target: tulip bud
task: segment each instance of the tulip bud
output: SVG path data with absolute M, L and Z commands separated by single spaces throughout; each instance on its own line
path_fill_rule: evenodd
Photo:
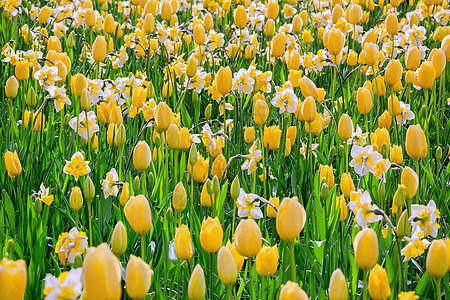
M 302 115 L 304 119 L 306 122 L 310 122 L 314 121 L 317 115 L 316 103 L 315 102 L 314 98 L 310 96 L 308 96 L 303 103 L 302 108 Z
M 441 160 L 443 156 L 443 152 L 441 147 L 439 145 L 436 150 L 436 158 L 439 163 L 440 161 Z
M 341 53 L 343 46 L 345 42 L 345 37 L 341 30 L 337 29 L 332 29 L 330 32 L 327 43 L 327 47 L 331 55 L 336 56 Z
M 228 67 L 220 67 L 220 68 L 215 77 L 215 81 L 219 92 L 222 96 L 224 96 L 230 93 L 232 88 L 232 73 L 230 67 L 226 66 Z
M 103 23 L 104 31 L 109 34 L 113 34 L 114 33 L 115 25 L 114 17 L 110 14 L 108 14 L 105 18 Z
M 122 191 L 120 197 L 120 202 L 122 206 L 126 206 L 125 205 L 128 201 L 130 197 L 129 184 L 128 182 L 125 182 L 122 187 Z
M 273 37 L 275 30 L 275 24 L 274 20 L 270 19 L 268 20 L 267 21 L 264 29 L 264 33 L 269 39 Z
M 15 76 L 14 75 L 10 77 L 9 78 L 6 82 L 5 87 L 5 95 L 10 99 L 11 99 L 15 98 L 18 92 L 19 84 Z
M 284 198 L 279 208 L 276 220 L 276 227 L 278 235 L 285 241 L 292 241 L 299 235 L 305 224 L 306 218 L 306 213 L 304 208 L 298 201 L 297 197 L 291 198 Z
M 231 197 L 232 197 L 234 201 L 236 201 L 240 193 L 240 182 L 238 176 L 236 176 L 233 181 L 231 185 L 230 190 Z
M 386 30 L 391 36 L 395 35 L 398 31 L 398 21 L 396 13 L 392 12 L 386 17 L 385 22 L 385 26 Z
M 124 225 L 120 220 L 115 226 L 112 234 L 111 241 L 111 248 L 114 254 L 118 257 L 119 257 L 126 251 L 127 245 L 127 234 L 126 229 Z
M 322 185 L 320 191 L 320 195 L 321 199 L 325 201 L 327 198 L 328 200 L 329 192 L 329 188 L 327 184 L 325 183 L 323 184 Z
M 331 160 L 336 154 L 336 147 L 333 145 L 330 150 L 329 155 L 329 160 Z M 340 147 L 342 146 L 343 147 L 341 144 Z
M 188 290 L 188 295 L 190 300 L 202 300 L 205 298 L 206 292 L 206 284 L 203 270 L 199 264 L 197 264 L 192 273 L 189 281 Z
M 340 119 L 339 121 L 338 128 L 338 134 L 341 139 L 345 141 L 346 141 L 350 138 L 351 138 L 353 131 L 353 124 L 351 119 L 348 114 L 343 114 Z
M 130 259 L 127 265 L 126 272 L 126 290 L 129 297 L 133 299 L 144 299 L 147 295 L 150 288 L 151 282 L 152 272 L 149 265 L 142 260 L 143 259 L 130 254 Z
M 417 80 L 420 87 L 424 89 L 429 89 L 433 86 L 435 78 L 436 78 L 436 71 L 434 66 L 432 62 L 426 61 L 424 61 L 418 70 L 418 76 Z
M 414 170 L 409 167 L 405 167 L 402 172 L 401 177 L 401 184 L 406 186 L 406 196 L 410 199 L 411 199 L 416 195 L 419 183 L 419 179 L 417 174 Z
M 357 96 L 357 105 L 358 111 L 362 114 L 367 114 L 371 111 L 372 107 L 372 96 L 369 90 L 366 87 L 362 87 L 358 89 Z
M 205 109 L 205 117 L 208 121 L 211 117 L 212 109 L 212 105 L 210 102 L 210 105 L 209 103 Z
M 52 9 L 46 5 L 40 10 L 40 11 L 38 15 L 38 21 L 43 24 L 47 22 L 49 18 L 52 11 Z
M 185 208 L 187 204 L 187 196 L 182 182 L 179 182 L 176 186 L 173 193 L 172 199 L 172 203 L 173 205 L 175 210 L 181 213 Z
M 154 30 L 154 26 L 155 22 L 154 15 L 151 13 L 147 13 L 145 16 L 143 27 L 144 31 L 147 35 L 152 33 Z
M 150 163 L 151 156 L 151 152 L 149 147 L 146 141 L 139 141 L 136 145 L 133 152 L 133 163 L 135 167 L 138 171 L 145 171 L 148 167 Z
M 409 211 L 405 210 L 400 217 L 398 223 L 397 222 L 396 232 L 399 240 L 401 241 L 404 237 L 408 235 L 411 229 L 411 227 L 409 223 L 408 222 L 408 212 Z
M 448 266 L 446 262 L 448 248 L 443 240 L 433 240 L 428 250 L 426 261 L 426 269 L 430 276 L 437 280 L 441 279 L 447 272 Z
M 386 272 L 387 271 L 378 264 L 370 271 L 369 280 L 369 293 L 372 299 L 388 299 L 391 293 L 391 290 L 389 284 L 388 278 Z
M 390 86 L 394 86 L 401 78 L 401 77 L 403 70 L 401 63 L 397 60 L 393 58 L 388 64 L 385 71 L 385 82 Z M 394 14 L 395 13 L 391 13 L 391 15 Z
M 214 175 L 212 183 L 212 191 L 216 196 L 219 193 L 220 189 L 219 181 L 217 176 L 215 175 Z
M 179 149 L 181 144 L 181 137 L 179 129 L 177 125 L 173 123 L 171 123 L 167 131 L 167 140 L 169 148 L 173 149 L 174 150 Z
M 237 279 L 237 272 L 238 274 L 237 268 L 236 261 L 230 249 L 222 245 L 218 253 L 217 264 L 218 276 L 220 280 L 225 286 L 229 286 L 235 283 Z
M 379 248 L 378 247 L 378 240 L 377 236 L 375 232 L 372 228 L 365 228 L 358 233 L 355 237 L 353 244 L 355 253 L 355 258 L 357 266 L 364 271 L 367 271 L 374 267 L 377 261 Z
M 268 105 L 267 104 L 264 100 L 258 99 L 255 104 L 254 109 L 254 119 L 255 123 L 259 125 L 263 125 L 266 121 L 268 117 L 269 111 Z
M 2 296 L 2 299 L 24 299 L 25 291 L 27 284 L 27 270 L 25 261 L 22 259 L 16 261 L 10 260 L 6 257 L 2 257 L 4 258 L 0 261 L 0 288 Z M 11 256 L 12 252 L 8 252 Z M 8 246 L 10 244 L 8 241 Z
M 402 184 L 399 184 L 396 192 L 394 195 L 394 202 L 396 206 L 400 207 L 404 205 L 406 197 L 406 186 Z
M 339 158 L 340 158 L 344 157 L 345 153 L 345 149 L 343 145 L 340 145 L 338 149 L 338 154 Z
M 79 187 L 73 187 L 71 191 L 69 199 L 70 199 L 69 203 L 71 208 L 76 211 L 80 209 L 82 207 L 83 203 L 83 198 L 81 190 Z
M 196 164 L 198 159 L 197 148 L 195 143 L 194 142 L 190 148 L 189 155 L 189 163 L 192 168 L 195 164 Z
M 176 230 L 174 243 L 177 254 L 179 258 L 180 259 L 184 261 L 188 261 L 192 258 L 193 254 L 193 247 L 191 237 L 189 230 L 186 225 L 180 225 L 182 226 L 176 229 Z
M 191 56 L 188 61 L 187 63 L 186 70 L 186 75 L 190 78 L 194 77 L 196 75 L 197 71 L 197 60 L 195 57 Z
M 149 205 L 147 198 L 143 195 L 137 195 L 139 196 L 130 197 L 124 208 L 125 216 L 128 222 L 136 233 L 141 235 L 147 233 L 150 229 L 152 225 L 152 217 Z
M 75 32 L 73 31 L 69 34 L 66 44 L 69 49 L 72 49 L 74 47 L 75 43 Z
M 38 198 L 39 199 L 36 199 L 33 206 L 36 213 L 36 214 L 40 214 L 41 213 L 43 208 L 43 204 L 42 200 Z
M 139 194 L 140 188 L 140 179 L 138 175 L 133 179 L 133 186 L 132 184 L 134 194 Z M 129 200 L 128 198 L 127 202 Z
M 260 229 L 257 223 L 252 219 L 247 219 L 245 220 L 241 220 L 236 229 L 235 236 L 234 235 L 237 250 L 239 254 L 245 257 L 251 258 L 257 255 L 260 250 L 262 242 Z
M 106 47 L 106 41 L 104 36 L 97 36 L 97 37 L 93 44 L 92 49 L 92 53 L 94 61 L 98 63 L 103 61 L 105 59 L 107 50 Z
M 93 299 L 120 299 L 122 290 L 121 279 L 122 281 L 122 273 L 119 261 L 114 255 L 107 244 L 103 243 L 97 247 L 90 247 L 83 261 L 83 276 L 82 280 L 84 288 L 84 295 Z M 99 278 L 99 273 L 102 276 Z
M 341 191 L 345 198 L 350 198 L 350 193 L 353 191 L 355 191 L 355 187 L 350 173 L 344 173 L 342 176 L 340 186 Z
M 288 281 L 281 289 L 280 293 L 279 300 L 288 300 L 293 299 L 304 300 L 308 300 L 309 298 L 305 291 L 302 290 L 297 283 L 290 281 Z
M 277 58 L 282 56 L 284 54 L 286 46 L 286 36 L 284 32 L 280 32 L 272 39 L 271 44 L 271 54 L 275 57 Z
M 408 70 L 416 70 L 420 65 L 420 52 L 418 48 L 414 45 L 410 47 L 409 47 L 405 55 L 405 60 L 406 66 Z
M 234 15 L 234 20 L 235 24 L 238 29 L 241 29 L 245 27 L 247 22 L 247 16 L 246 11 L 243 5 L 239 5 L 235 10 Z
M 300 33 L 303 26 L 303 21 L 301 17 L 298 14 L 294 16 L 292 23 L 292 30 L 295 34 L 299 34 Z
M 32 109 L 36 107 L 37 103 L 37 99 L 35 91 L 33 87 L 32 87 L 28 90 L 26 102 L 29 107 L 32 108 Z
M 202 248 L 207 252 L 211 253 L 215 253 L 220 249 L 222 245 L 223 235 L 223 231 L 222 227 L 218 218 L 214 218 L 208 217 L 208 219 L 204 220 L 202 224 L 200 235 L 200 240 Z
M 363 47 L 364 51 L 365 60 L 367 64 L 367 65 L 371 66 L 375 65 L 378 59 L 378 54 L 379 52 L 378 45 L 375 44 L 371 42 L 366 42 Z
M 428 61 L 431 61 L 435 69 L 435 78 L 437 79 L 442 73 L 445 68 L 446 64 L 446 58 L 445 54 L 441 49 L 437 48 L 436 48 L 431 51 Z
M 420 125 L 410 125 L 407 131 L 406 136 L 406 140 L 405 145 L 407 153 L 410 157 L 419 159 L 427 156 L 428 151 L 428 147 L 425 134 Z
M 351 4 L 347 9 L 345 13 L 345 17 L 350 23 L 354 25 L 359 23 L 362 17 L 363 13 L 361 6 L 357 4 Z
M 331 277 L 328 291 L 329 295 L 329 300 L 347 300 L 348 298 L 348 291 L 347 282 L 345 277 L 341 270 L 338 268 L 333 272 Z
M 205 34 L 205 30 L 202 24 L 197 24 L 194 29 L 194 40 L 197 45 L 202 45 L 204 44 L 206 39 Z
M 89 93 L 86 88 L 84 89 L 83 90 L 81 94 L 80 101 L 80 103 L 81 109 L 85 111 L 86 113 L 91 107 L 91 103 L 89 95 Z

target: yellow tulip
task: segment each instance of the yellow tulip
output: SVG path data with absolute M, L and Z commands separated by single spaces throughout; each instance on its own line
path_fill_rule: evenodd
M 385 26 L 386 30 L 391 36 L 395 35 L 398 31 L 398 21 L 396 13 L 392 12 L 386 17 L 385 22 Z
M 291 51 L 286 53 L 286 63 L 289 70 L 298 70 L 298 69 L 300 66 L 300 55 L 298 51 L 297 50 L 293 50 Z
M 334 183 L 334 179 L 333 170 L 332 166 L 324 165 L 320 165 L 319 168 L 319 174 L 320 180 L 325 179 L 327 184 L 330 189 L 333 187 Z
M 378 128 L 375 132 L 370 134 L 371 144 L 377 146 L 378 150 L 381 150 L 382 145 L 385 144 L 386 144 L 389 149 L 390 145 L 390 137 L 389 132 L 387 129 L 383 128 Z
M 189 149 L 191 146 L 191 139 L 189 131 L 186 127 L 182 127 L 180 131 L 180 136 L 181 140 L 180 149 L 185 150 Z
M 384 78 L 383 76 L 378 75 L 374 80 L 373 78 L 373 82 L 372 87 L 373 85 L 375 95 L 382 97 L 386 95 L 386 88 Z
M 448 35 L 442 39 L 441 45 L 441 49 L 444 53 L 447 61 L 450 61 L 450 35 Z
M 308 300 L 309 298 L 305 291 L 301 289 L 297 283 L 290 281 L 288 281 L 281 289 L 280 293 L 279 300 L 294 300 L 292 299 L 299 300 Z
M 124 208 L 124 213 L 127 220 L 130 225 L 137 234 L 141 235 L 147 233 L 150 229 L 152 225 L 152 217 L 149 204 L 147 198 L 143 195 L 138 195 L 130 198 Z
M 312 133 L 317 136 L 320 134 L 323 128 L 323 117 L 321 113 L 317 114 L 315 120 L 310 123 L 306 122 L 305 125 L 305 130 L 308 134 L 309 133 L 311 128 Z
M 145 15 L 145 17 L 143 27 L 144 31 L 147 35 L 153 33 L 154 29 L 154 26 L 155 22 L 154 15 L 151 13 L 149 13 Z
M 295 34 L 299 34 L 300 33 L 303 26 L 303 21 L 301 17 L 298 14 L 294 16 L 292 23 L 292 30 Z
M 364 271 L 367 271 L 374 267 L 377 262 L 378 256 L 378 240 L 377 236 L 375 232 L 372 228 L 365 228 L 359 232 L 355 237 L 353 243 L 355 254 L 356 265 Z
M 435 79 L 437 79 L 442 73 L 445 68 L 446 64 L 446 59 L 445 54 L 441 49 L 437 48 L 436 48 L 431 51 L 431 52 L 428 60 L 431 61 L 435 69 L 436 74 L 435 75 Z
M 269 38 L 273 37 L 275 30 L 275 24 L 274 20 L 270 19 L 268 20 L 267 21 L 264 30 L 264 34 Z
M 52 11 L 52 9 L 46 5 L 40 10 L 40 11 L 38 15 L 38 21 L 43 24 L 47 22 L 49 18 Z
M 95 40 L 92 47 L 92 54 L 94 61 L 98 63 L 103 61 L 105 59 L 107 50 L 106 47 L 106 41 L 104 36 L 98 36 Z
M 245 258 L 237 252 L 236 246 L 234 242 L 232 244 L 228 239 L 226 246 L 230 250 L 233 255 L 235 259 L 237 268 L 237 273 L 238 271 L 239 273 L 243 266 Z
M 345 221 L 348 215 L 348 211 L 347 206 L 344 195 L 342 195 L 336 198 L 336 209 L 339 209 L 340 213 L 340 220 L 341 222 Z
M 160 130 L 165 131 L 168 129 L 171 123 L 172 117 L 172 112 L 168 105 L 164 102 L 161 102 L 156 106 L 154 115 L 156 124 Z
M 277 270 L 279 257 L 277 245 L 272 246 L 274 247 L 263 246 L 260 250 L 256 258 L 256 270 L 260 276 L 269 276 L 274 275 Z
M 247 22 L 247 16 L 246 11 L 243 5 L 239 5 L 235 10 L 234 15 L 234 20 L 235 24 L 238 29 L 241 29 L 245 27 Z
M 222 244 L 223 235 L 223 231 L 222 227 L 218 218 L 214 218 L 208 217 L 208 219 L 203 220 L 200 234 L 200 240 L 202 248 L 207 252 L 211 253 L 215 253 L 221 248 Z
M 118 257 L 120 257 L 126 251 L 128 239 L 127 241 L 127 234 L 126 229 L 124 225 L 120 220 L 115 226 L 112 234 L 111 241 L 111 248 L 114 254 Z
M 146 141 L 139 141 L 136 145 L 133 152 L 133 163 L 135 167 L 138 171 L 145 171 L 148 167 L 150 163 L 151 152 L 149 147 Z
M 236 229 L 234 237 L 238 253 L 243 256 L 249 258 L 256 256 L 261 248 L 262 241 L 261 237 L 261 232 L 259 227 L 257 223 L 252 219 L 247 219 L 245 220 L 241 220 Z
M 82 277 L 84 289 L 83 298 L 88 300 L 93 299 L 121 299 L 122 288 L 121 283 L 122 277 L 120 264 L 118 259 L 111 251 L 109 247 L 105 242 L 96 247 L 90 247 L 88 250 L 83 262 L 83 273 Z
M 15 67 L 15 76 L 18 80 L 23 81 L 30 79 L 29 78 L 29 66 L 27 61 L 26 60 L 22 60 L 18 62 Z M 14 98 L 15 96 L 15 94 L 14 97 L 10 97 L 8 96 L 13 96 L 9 93 L 11 92 L 9 89 L 7 96 L 8 98 Z M 12 87 L 11 85 L 10 89 Z M 17 92 L 14 93 L 17 94 Z M 8 78 L 8 80 L 7 83 L 9 80 Z M 18 82 L 17 85 L 18 87 Z
M 434 66 L 432 62 L 426 61 L 424 61 L 417 71 L 417 79 L 419 86 L 423 88 L 424 89 L 429 89 L 433 86 L 435 78 L 436 78 L 436 71 Z
M 332 13 L 332 23 L 335 24 L 343 17 L 345 13 L 343 7 L 339 4 L 338 4 L 333 8 Z
M 272 0 L 268 2 L 267 7 L 267 18 L 270 19 L 274 20 L 278 17 L 279 11 L 278 1 L 277 1 Z
M 215 159 L 211 167 L 211 175 L 213 176 L 217 176 L 218 179 L 222 179 L 225 175 L 226 176 L 226 169 L 227 162 L 223 154 L 219 154 Z
M 104 31 L 109 34 L 113 34 L 114 33 L 115 25 L 114 16 L 113 18 L 112 14 L 108 14 L 105 18 L 103 24 Z
M 302 113 L 301 111 L 304 120 L 307 122 L 313 122 L 316 118 L 317 114 L 317 110 L 315 101 L 313 97 L 309 96 L 308 96 L 303 103 L 302 108 Z
M 402 71 L 403 73 L 403 68 L 399 60 L 393 59 L 388 64 L 385 71 L 385 81 L 389 86 L 393 86 L 401 79 Z
M 402 172 L 401 177 L 401 184 L 402 184 L 406 186 L 406 196 L 411 199 L 412 198 L 416 195 L 419 183 L 419 179 L 417 174 L 414 170 L 409 167 L 405 167 Z
M 348 55 L 347 60 L 347 64 L 350 66 L 355 66 L 357 63 L 358 58 L 358 54 L 354 51 L 350 51 L 350 53 Z
M 281 129 L 277 126 L 271 126 L 269 127 L 265 127 L 263 138 L 263 145 L 270 150 L 273 150 L 278 149 L 280 143 L 281 133 Z
M 311 97 L 316 100 L 319 98 L 319 92 L 314 82 L 307 77 L 303 76 L 299 81 L 299 84 L 302 95 L 306 98 Z
M 358 89 L 357 94 L 357 105 L 358 111 L 362 114 L 367 114 L 371 111 L 372 107 L 372 96 L 369 90 L 365 87 L 362 87 Z
M 413 45 L 409 47 L 405 55 L 405 58 L 406 68 L 409 70 L 415 71 L 420 65 L 420 52 L 418 48 L 414 45 Z
M 69 198 L 69 203 L 71 208 L 76 211 L 80 209 L 82 207 L 83 203 L 83 197 L 81 189 L 77 186 L 76 186 L 72 188 L 71 191 Z
M 10 77 L 9 77 L 5 85 L 5 95 L 10 99 L 11 99 L 15 98 L 18 92 L 19 84 L 15 76 L 14 75 Z
M 390 149 L 390 161 L 394 163 L 399 165 L 402 164 L 403 160 L 402 146 L 393 145 Z
M 222 245 L 218 253 L 217 264 L 218 276 L 220 280 L 225 286 L 229 286 L 235 283 L 237 279 L 237 272 L 238 274 L 237 268 L 236 261 L 230 249 Z
M 280 205 L 276 219 L 276 227 L 278 235 L 285 241 L 292 241 L 299 235 L 303 228 L 305 224 L 306 218 L 306 212 L 304 208 L 298 201 L 297 196 L 292 198 L 284 198 Z
M 10 260 L 6 257 L 2 257 L 4 258 L 0 261 L 0 283 L 1 299 L 23 299 L 25 294 L 25 290 L 27 285 L 27 270 L 25 261 L 22 259 L 16 261 Z
M 203 20 L 203 24 L 205 28 L 207 31 L 211 30 L 214 26 L 214 21 L 212 16 L 211 13 L 207 13 L 204 18 Z
M 140 258 L 130 254 L 130 259 L 127 265 L 126 270 L 126 290 L 129 297 L 133 299 L 144 299 L 149 291 L 151 283 L 152 272 L 149 265 Z
M 340 187 L 342 193 L 346 198 L 350 198 L 350 193 L 353 191 L 355 191 L 355 187 L 350 173 L 343 173 L 341 180 Z
M 365 63 L 370 66 L 371 66 L 375 65 L 378 60 L 379 49 L 377 44 L 370 42 L 368 42 L 364 44 L 364 53 Z
M 351 119 L 349 115 L 347 114 L 343 114 L 340 119 L 339 121 L 338 128 L 338 134 L 340 138 L 344 141 L 346 141 L 351 138 L 353 131 L 353 124 Z
M 22 170 L 21 164 L 16 151 L 13 153 L 9 151 L 7 151 L 4 156 L 5 165 L 9 176 L 12 178 L 21 174 Z
M 71 83 L 70 81 L 71 89 L 72 93 L 76 95 L 78 98 L 82 96 L 81 95 L 84 89 L 87 89 L 88 85 L 88 83 L 86 77 L 84 77 L 84 75 L 80 73 L 77 74 L 71 77 Z
M 177 212 L 181 212 L 186 208 L 187 202 L 187 196 L 182 182 L 179 182 L 176 186 L 173 193 L 172 199 L 172 203 L 174 207 L 174 208 Z
M 128 201 L 130 197 L 129 192 L 129 183 L 127 182 L 125 182 L 122 187 L 122 191 L 120 197 L 120 202 L 122 206 L 126 206 L 125 205 Z
M 354 25 L 359 23 L 362 17 L 363 13 L 361 6 L 357 4 L 351 4 L 347 9 L 345 14 L 345 18 L 352 24 L 354 24 Z
M 188 296 L 190 300 L 204 300 L 206 293 L 206 284 L 203 270 L 199 264 L 197 264 L 192 273 L 189 281 L 188 290 Z
M 407 131 L 406 136 L 406 140 L 405 145 L 407 154 L 411 157 L 419 159 L 427 156 L 428 151 L 428 147 L 425 134 L 420 125 L 410 125 Z
M 223 67 L 221 66 L 215 77 L 215 81 L 219 92 L 222 96 L 225 96 L 231 92 L 232 86 L 232 73 L 230 67 Z
M 195 57 L 191 56 L 188 60 L 187 62 L 186 69 L 186 75 L 189 77 L 187 78 L 191 78 L 195 76 L 197 72 L 197 60 Z
M 255 102 L 254 109 L 254 120 L 257 125 L 263 125 L 266 121 L 268 117 L 269 111 L 269 109 L 267 103 L 263 100 L 259 99 Z
M 202 24 L 197 24 L 194 29 L 194 42 L 198 45 L 203 45 L 205 42 L 206 41 L 205 30 Z
M 266 212 L 268 217 L 272 218 L 276 218 L 277 216 L 277 211 L 271 206 L 273 205 L 267 205 L 266 208 L 267 211 Z M 277 197 L 270 197 L 269 202 L 279 209 L 280 204 L 279 202 L 279 198 Z
M 341 53 L 343 46 L 345 42 L 345 37 L 341 30 L 333 28 L 330 32 L 328 39 L 327 46 L 328 50 L 331 55 L 336 56 Z
M 169 148 L 175 150 L 180 148 L 181 142 L 181 137 L 179 129 L 177 125 L 173 123 L 171 123 L 167 131 L 167 140 Z
M 329 288 L 328 290 L 329 296 L 329 300 L 347 300 L 348 298 L 348 292 L 347 281 L 344 275 L 340 269 L 338 267 L 332 274 L 330 280 Z
M 272 39 L 271 44 L 271 54 L 275 57 L 277 58 L 282 56 L 284 54 L 286 46 L 286 35 L 284 32 L 280 32 Z
M 183 224 L 179 227 L 176 230 L 174 243 L 178 258 L 184 261 L 188 261 L 192 258 L 193 254 L 193 247 L 191 237 L 189 230 L 187 226 Z
M 195 181 L 201 183 L 205 182 L 208 177 L 209 162 L 209 158 L 208 157 L 205 161 L 204 158 L 200 155 L 198 155 L 198 159 L 192 169 L 188 164 L 188 168 L 190 175 L 191 173 Z
M 96 22 L 96 16 L 93 9 L 92 8 L 88 8 L 86 11 L 84 19 L 87 27 L 92 28 L 95 26 Z
M 389 128 L 391 125 L 392 121 L 392 117 L 390 113 L 386 110 L 385 110 L 383 114 L 379 117 L 378 121 L 378 125 L 380 128 L 384 128 L 389 129 Z
M 378 264 L 370 271 L 369 280 L 369 294 L 373 300 L 386 300 L 391 294 L 388 278 L 386 272 L 387 271 Z
M 255 141 L 256 137 L 255 127 L 250 127 L 246 126 L 245 128 L 244 126 L 244 138 L 245 142 L 251 144 Z

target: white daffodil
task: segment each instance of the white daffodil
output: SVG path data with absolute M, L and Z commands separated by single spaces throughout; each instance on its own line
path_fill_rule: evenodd
M 34 73 L 34 79 L 38 80 L 39 84 L 45 88 L 45 89 L 55 84 L 55 82 L 61 79 L 58 75 L 58 68 L 55 66 L 50 67 L 46 65 L 41 69 L 39 70 Z
M 76 268 L 69 271 L 64 272 L 60 274 L 58 278 L 51 274 L 47 274 L 44 280 L 45 281 L 44 292 L 45 298 L 46 300 L 73 299 L 78 299 L 82 292 L 82 268 Z
M 364 147 L 354 145 L 351 150 L 352 161 L 349 164 L 349 166 L 354 167 L 355 172 L 360 176 L 364 176 L 369 172 L 375 173 L 375 166 L 379 163 L 382 158 L 381 154 L 373 150 L 372 144 L 368 146 Z
M 241 169 L 243 170 L 247 170 L 248 175 L 249 175 L 258 168 L 257 167 L 256 163 L 262 158 L 262 151 L 258 149 L 257 148 L 256 141 L 255 141 L 249 150 L 249 154 L 246 157 L 246 161 L 242 164 Z
M 396 124 L 400 124 L 404 125 L 408 120 L 412 120 L 415 118 L 415 114 L 411 111 L 410 106 L 409 104 L 405 104 L 403 101 L 399 101 L 401 112 L 400 114 L 396 116 Z
M 93 111 L 89 111 L 86 115 L 86 112 L 81 112 L 78 117 L 76 117 L 72 118 L 69 122 L 69 126 L 75 131 L 82 137 L 86 140 L 87 140 L 91 139 L 94 133 L 99 131 L 99 127 L 96 123 L 96 117 L 94 112 Z
M 367 142 L 366 140 L 369 134 L 368 132 L 364 133 L 362 133 L 362 131 L 359 125 L 357 125 L 356 128 L 356 130 L 352 133 L 352 137 L 351 138 L 347 140 L 347 144 L 351 144 L 361 146 L 365 146 Z
M 118 195 L 119 189 L 116 183 L 119 181 L 119 177 L 115 168 L 112 168 L 107 174 L 105 179 L 102 181 L 104 197 L 106 199 L 107 197 L 111 195 L 116 196 Z
M 356 221 L 358 225 L 364 228 L 367 227 L 368 223 L 373 223 L 381 220 L 383 216 L 374 214 L 374 210 L 378 209 L 377 205 L 372 205 L 371 200 L 370 194 L 365 190 L 362 194 L 361 191 L 356 192 L 352 191 L 350 197 L 351 201 L 349 203 L 349 208 L 354 212 Z
M 241 93 L 249 94 L 253 91 L 254 79 L 250 77 L 249 73 L 245 69 L 241 69 L 236 73 L 234 75 L 233 82 L 232 86 L 233 90 L 238 90 L 240 94 Z
M 289 89 L 284 89 L 280 92 L 277 92 L 275 97 L 271 100 L 271 104 L 276 107 L 279 108 L 279 112 L 280 114 L 286 111 L 290 113 L 294 113 L 297 109 L 298 98 L 297 97 L 294 92 L 292 88 L 287 88 Z
M 70 105 L 71 103 L 71 99 L 67 96 L 65 87 L 64 86 L 60 87 L 59 88 L 53 85 L 48 87 L 47 90 L 52 98 L 54 98 L 54 104 L 56 112 L 62 111 L 60 110 L 63 109 L 65 104 Z
M 431 199 L 427 206 L 416 204 L 411 205 L 411 217 L 409 218 L 412 228 L 412 235 L 417 235 L 419 238 L 429 236 L 436 238 L 438 233 L 440 226 L 437 222 L 437 219 L 440 218 L 440 213 L 436 206 L 435 202 Z
M 256 200 L 260 197 L 259 196 L 255 194 L 247 194 L 241 187 L 240 192 L 240 193 L 236 201 L 238 209 L 238 215 L 241 219 L 246 217 L 250 218 L 259 219 L 263 218 L 263 215 L 261 210 L 259 207 L 260 200 Z

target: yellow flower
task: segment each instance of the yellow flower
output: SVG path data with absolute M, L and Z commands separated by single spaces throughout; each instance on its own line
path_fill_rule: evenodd
M 204 220 L 202 224 L 200 235 L 200 240 L 202 248 L 206 251 L 210 253 L 214 253 L 218 251 L 222 245 L 223 231 L 222 227 L 218 218 L 214 218 L 208 217 L 208 219 Z
M 83 254 L 85 250 L 88 246 L 88 239 L 85 232 L 79 232 L 77 228 L 73 227 L 69 232 L 65 232 L 59 235 L 58 241 L 55 247 L 55 253 L 57 253 L 60 261 L 63 265 L 73 264 L 77 255 Z
M 386 270 L 377 264 L 370 272 L 369 279 L 369 294 L 373 300 L 386 300 L 390 296 L 391 292 L 387 275 Z
M 413 291 L 409 291 L 411 292 L 402 292 L 399 294 L 398 295 L 398 299 L 401 300 L 414 300 L 419 299 L 419 296 L 415 295 L 415 292 Z
M 260 276 L 269 276 L 274 275 L 277 270 L 278 266 L 278 250 L 277 245 L 272 246 L 274 247 L 263 246 L 260 250 L 256 258 L 256 267 L 257 271 Z
M 70 161 L 66 161 L 66 165 L 65 165 L 63 170 L 65 174 L 73 175 L 72 176 L 76 179 L 74 180 L 78 180 L 79 176 L 85 175 L 89 173 L 90 173 L 91 170 L 89 166 L 89 161 L 85 161 L 84 158 L 83 154 L 81 152 L 78 152 L 74 153 Z
M 6 257 L 2 257 L 4 258 L 0 261 L 0 288 L 2 299 L 23 299 L 27 283 L 27 270 L 25 261 L 22 259 L 16 261 L 10 260 Z

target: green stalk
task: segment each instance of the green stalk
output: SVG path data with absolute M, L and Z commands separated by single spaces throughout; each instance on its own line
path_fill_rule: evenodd
M 346 174 L 348 171 L 348 165 L 349 167 L 348 158 L 348 144 L 345 140 L 344 142 L 345 158 L 345 164 Z
M 145 261 L 146 252 L 146 248 L 145 250 L 146 246 L 145 245 L 146 241 L 145 237 L 145 233 L 140 235 L 141 243 L 141 257 L 145 262 L 146 260 Z
M 265 199 L 269 199 L 267 197 L 266 187 L 267 185 L 266 174 L 265 155 L 263 139 L 263 127 L 261 124 L 260 129 L 260 139 L 262 147 L 261 146 L 262 155 L 263 173 L 264 178 L 263 182 L 264 194 L 263 194 Z
M 226 295 L 227 300 L 231 300 L 232 298 L 232 285 L 228 285 L 226 288 L 226 294 L 227 296 Z
M 441 290 L 440 285 L 441 279 L 435 279 L 436 287 L 436 300 L 441 300 Z
M 309 133 L 309 143 L 308 141 L 310 156 L 309 155 L 310 165 L 310 179 L 312 182 L 313 178 L 313 161 L 312 144 L 312 131 L 311 124 L 310 122 Z M 311 189 L 313 189 L 312 185 L 311 184 Z
M 89 222 L 89 242 L 92 247 L 94 245 L 92 237 L 92 201 L 88 201 L 88 206 Z
M 147 192 L 146 179 L 146 172 L 145 170 L 141 172 L 141 193 L 145 196 L 147 196 Z
M 294 282 L 296 282 L 296 265 L 295 260 L 294 245 L 294 241 L 290 241 L 289 244 L 291 260 L 291 266 L 290 264 L 291 272 L 291 280 Z
M 405 276 L 403 268 L 403 264 L 401 261 L 401 246 L 400 244 L 401 242 L 397 235 L 396 240 L 396 241 L 398 252 L 399 257 L 400 265 L 401 278 L 400 279 L 401 291 L 407 291 L 406 288 L 406 283 Z
M 367 271 L 363 271 L 364 275 L 363 279 L 364 281 L 363 289 L 362 294 L 362 299 L 365 300 L 367 299 L 367 289 L 368 273 Z
M 440 135 L 439 130 L 440 132 L 439 122 L 439 118 L 437 114 L 437 108 L 436 89 L 436 85 L 434 82 L 433 87 L 433 95 L 432 93 L 433 100 L 432 98 L 433 104 L 435 120 L 435 123 L 437 139 L 437 148 L 440 144 Z
M 248 258 L 249 268 L 249 276 L 250 292 L 249 290 L 250 295 L 250 299 L 255 299 L 254 289 L 253 285 L 252 272 L 252 258 Z
M 277 155 L 276 162 L 275 166 L 280 166 L 280 160 L 283 154 L 284 157 L 286 138 L 287 132 L 288 118 L 288 114 L 289 113 L 285 112 L 285 118 L 284 118 L 282 134 L 278 150 L 277 151 Z

